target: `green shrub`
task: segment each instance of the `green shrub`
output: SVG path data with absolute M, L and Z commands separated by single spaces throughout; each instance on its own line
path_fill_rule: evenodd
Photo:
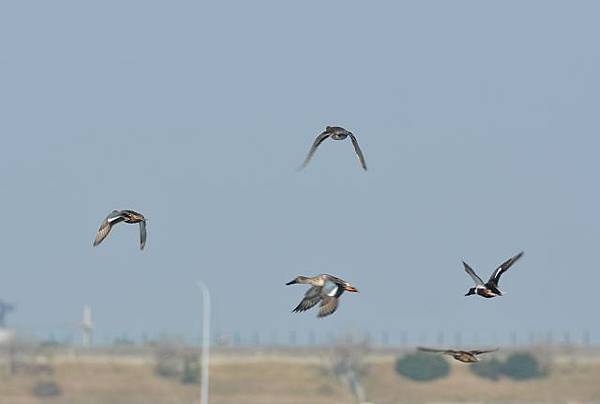
M 161 377 L 177 379 L 181 377 L 183 369 L 182 347 L 181 344 L 176 341 L 165 338 L 159 342 L 155 352 L 156 357 L 155 374 Z
M 177 352 L 173 350 L 163 348 L 158 351 L 156 357 L 155 372 L 158 376 L 168 378 L 180 378 L 182 371 L 182 366 L 181 359 Z
M 470 370 L 477 376 L 493 380 L 497 380 L 503 376 L 516 380 L 524 380 L 545 377 L 546 373 L 538 360 L 532 354 L 526 353 L 513 353 L 508 356 L 505 361 L 501 361 L 495 358 L 476 363 L 470 366 Z
M 514 353 L 509 355 L 503 366 L 503 373 L 508 377 L 515 380 L 524 380 L 538 378 L 545 376 L 544 372 L 538 360 L 532 355 L 528 353 Z
M 479 362 L 473 364 L 469 367 L 472 372 L 478 376 L 484 378 L 492 380 L 497 380 L 503 375 L 504 367 L 503 362 L 495 358 L 490 359 Z
M 52 381 L 39 381 L 33 386 L 32 391 L 33 395 L 40 398 L 51 397 L 59 396 L 62 392 L 56 382 Z
M 416 381 L 429 381 L 445 377 L 450 373 L 450 366 L 445 358 L 439 355 L 433 355 L 421 353 L 412 353 L 404 356 L 396 360 L 395 369 L 397 373 L 403 376 Z
M 189 355 L 184 358 L 184 362 L 183 373 L 180 381 L 184 384 L 199 384 L 200 371 L 198 365 L 197 355 Z

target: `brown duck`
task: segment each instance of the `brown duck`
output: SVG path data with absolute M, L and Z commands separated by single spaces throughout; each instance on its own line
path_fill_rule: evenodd
M 307 166 L 320 144 L 328 138 L 335 140 L 343 140 L 350 136 L 354 149 L 362 168 L 366 171 L 367 168 L 364 156 L 359 146 L 357 139 L 353 133 L 341 127 L 337 127 L 327 126 L 324 132 L 317 136 L 308 153 L 301 168 L 305 168 Z
M 96 246 L 100 244 L 108 235 L 114 225 L 121 222 L 132 224 L 139 223 L 140 237 L 140 249 L 143 250 L 146 242 L 146 218 L 141 214 L 132 210 L 113 210 L 104 220 L 101 224 L 97 232 L 93 245 Z
M 318 313 L 318 317 L 324 317 L 332 314 L 337 310 L 339 297 L 346 291 L 351 292 L 359 292 L 356 288 L 344 280 L 329 274 L 323 274 L 312 277 L 298 276 L 285 285 L 300 284 L 307 284 L 312 286 L 305 294 L 304 298 L 292 312 L 302 312 L 308 310 L 320 302 L 320 308 Z
M 418 350 L 425 352 L 441 353 L 447 355 L 451 356 L 458 361 L 465 363 L 470 363 L 479 362 L 478 354 L 479 355 L 486 353 L 493 352 L 498 350 L 498 348 L 489 350 L 473 350 L 465 351 L 467 350 L 436 349 L 430 348 L 418 347 Z

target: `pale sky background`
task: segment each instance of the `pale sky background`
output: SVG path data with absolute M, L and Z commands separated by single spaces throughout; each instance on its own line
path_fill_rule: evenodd
M 325 334 L 355 331 L 389 332 L 392 340 L 405 330 L 411 335 L 440 332 L 504 336 L 510 332 L 591 332 L 593 340 L 600 341 L 597 294 L 600 235 L 598 170 L 600 91 L 600 4 L 592 1 L 415 1 L 411 2 L 323 1 L 219 1 L 55 1 L 0 2 L 0 181 L 3 230 L 0 234 L 0 298 L 19 304 L 7 323 L 36 336 L 74 332 L 84 304 L 92 305 L 99 342 L 125 334 L 133 338 L 165 332 L 194 338 L 200 331 L 200 296 L 194 280 L 203 279 L 213 292 L 215 332 L 287 336 L 290 331 Z M 283 285 L 298 274 L 334 273 L 356 285 L 362 293 L 343 295 L 337 314 L 317 320 L 315 311 L 291 314 L 306 288 Z M 463 296 L 472 283 L 460 264 L 463 258 L 485 278 L 499 263 L 523 249 L 526 255 L 501 280 L 507 296 L 491 300 Z M 138 251 L 138 226 L 119 225 L 99 248 L 91 245 L 100 221 L 113 208 L 139 210 L 149 219 L 146 251 Z M 323 143 L 306 171 L 296 172 L 316 135 L 327 125 L 341 125 L 357 134 L 370 170 L 362 173 L 349 141 Z

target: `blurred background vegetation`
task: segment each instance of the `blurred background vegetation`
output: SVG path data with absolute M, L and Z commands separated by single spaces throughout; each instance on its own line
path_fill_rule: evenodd
M 572 344 L 538 344 L 503 347 L 497 352 L 482 356 L 481 362 L 466 365 L 444 355 L 416 352 L 414 347 L 375 344 L 362 336 L 344 336 L 328 343 L 309 345 L 255 345 L 235 346 L 226 342 L 218 343 L 211 352 L 211 403 L 308 403 L 312 404 L 343 403 L 472 402 L 474 397 L 483 402 L 599 402 L 600 397 L 600 349 L 592 345 Z M 120 338 L 112 344 L 85 348 L 72 344 L 30 339 L 14 339 L 11 343 L 0 345 L 0 403 L 23 404 L 46 402 L 76 404 L 105 403 L 129 404 L 188 403 L 199 402 L 201 351 L 198 346 L 171 335 L 139 343 Z

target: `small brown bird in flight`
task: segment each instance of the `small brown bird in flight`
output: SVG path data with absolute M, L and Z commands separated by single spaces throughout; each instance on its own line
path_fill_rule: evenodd
M 324 132 L 318 135 L 310 149 L 308 154 L 301 168 L 305 168 L 308 164 L 313 156 L 316 150 L 321 143 L 328 138 L 335 140 L 343 140 L 350 136 L 356 154 L 363 169 L 366 171 L 367 169 L 366 163 L 362 152 L 360 148 L 357 140 L 353 133 L 341 127 L 335 127 L 327 126 Z
M 426 348 L 422 347 L 418 347 L 418 350 L 425 352 L 440 353 L 451 356 L 458 361 L 465 363 L 470 363 L 479 362 L 478 354 L 479 355 L 486 353 L 494 352 L 498 350 L 498 348 L 489 350 L 472 350 L 468 351 L 462 350 L 450 350 Z
M 140 249 L 143 250 L 146 242 L 146 218 L 141 214 L 132 210 L 113 210 L 104 220 L 101 224 L 99 229 L 97 232 L 93 245 L 96 246 L 100 244 L 108 235 L 114 225 L 121 222 L 132 224 L 139 223 L 140 237 Z

